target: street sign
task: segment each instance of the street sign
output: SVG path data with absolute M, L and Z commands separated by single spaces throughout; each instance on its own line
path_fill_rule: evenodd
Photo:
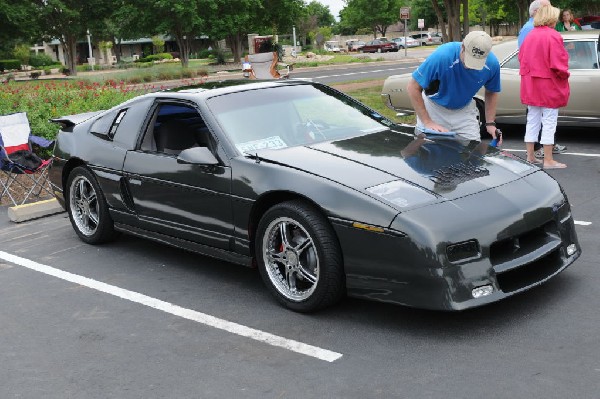
M 400 10 L 400 19 L 410 19 L 410 7 L 401 7 Z
M 424 19 L 418 19 L 418 28 L 420 29 L 424 28 L 425 24 L 424 23 Z

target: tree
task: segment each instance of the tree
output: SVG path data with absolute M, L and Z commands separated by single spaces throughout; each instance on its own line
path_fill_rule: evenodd
M 388 26 L 398 21 L 400 8 L 401 4 L 401 0 L 379 0 L 374 2 L 370 0 L 346 0 L 347 4 L 340 14 L 345 23 L 352 25 L 358 29 L 367 27 L 371 29 L 376 39 L 378 33 L 385 37 Z
M 36 9 L 30 0 L 0 0 L 0 37 L 0 58 L 5 57 L 9 57 L 15 45 L 21 43 L 31 43 L 39 34 L 35 21 L 37 18 Z
M 317 26 L 320 27 L 331 26 L 335 24 L 335 20 L 334 16 L 330 12 L 329 6 L 326 6 L 315 0 L 313 0 L 305 7 L 306 15 L 316 17 Z
M 114 0 L 88 0 L 84 2 L 77 0 L 31 0 L 37 10 L 37 23 L 43 33 L 44 39 L 48 41 L 55 38 L 59 40 L 63 49 L 67 66 L 71 74 L 76 75 L 77 40 L 85 38 L 88 30 L 101 23 L 114 5 Z
M 165 33 L 174 38 L 179 48 L 181 64 L 184 68 L 188 67 L 192 44 L 195 38 L 204 33 L 208 28 L 208 20 L 211 15 L 216 19 L 217 3 L 213 0 L 153 0 L 152 5 L 148 8 L 152 13 L 154 18 L 148 15 L 148 22 L 153 20 L 156 24 L 153 33 Z
M 217 0 L 217 13 L 220 17 L 211 19 L 208 24 L 211 36 L 218 39 L 225 38 L 227 44 L 231 49 L 236 63 L 241 62 L 241 58 L 244 47 L 243 42 L 246 37 L 255 27 L 255 23 L 257 16 L 262 12 L 263 6 L 261 0 Z

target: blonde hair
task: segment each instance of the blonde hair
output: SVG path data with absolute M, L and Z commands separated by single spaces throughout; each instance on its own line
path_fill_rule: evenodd
M 544 5 L 538 9 L 534 17 L 533 22 L 534 26 L 552 26 L 558 22 L 558 18 L 560 13 L 559 9 L 550 5 Z

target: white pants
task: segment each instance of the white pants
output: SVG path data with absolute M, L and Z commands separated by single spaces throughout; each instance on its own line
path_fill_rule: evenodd
M 554 145 L 554 137 L 557 125 L 558 109 L 533 106 L 528 105 L 527 120 L 525 136 L 524 140 L 526 143 L 537 142 L 539 134 L 540 128 L 542 128 L 542 132 L 540 142 L 543 145 Z
M 460 136 L 466 139 L 480 141 L 481 139 L 478 112 L 475 100 L 471 100 L 469 104 L 460 109 L 449 109 L 438 104 L 429 99 L 424 93 L 422 95 L 426 109 L 431 119 L 436 123 L 446 128 Z M 417 127 L 423 127 L 424 125 L 417 115 Z

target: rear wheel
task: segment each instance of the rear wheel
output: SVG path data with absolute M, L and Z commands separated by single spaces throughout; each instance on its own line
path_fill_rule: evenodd
M 303 201 L 289 201 L 274 206 L 266 212 L 258 225 L 255 248 L 261 277 L 274 297 L 286 307 L 299 312 L 309 312 L 324 308 L 338 302 L 345 293 L 345 279 L 341 251 L 332 227 L 317 209 Z
M 76 167 L 69 176 L 67 187 L 68 192 L 67 209 L 71 223 L 78 236 L 85 242 L 91 244 L 98 244 L 112 240 L 116 235 L 114 228 L 114 224 L 109 212 L 107 204 L 99 185 L 90 170 L 84 167 Z

